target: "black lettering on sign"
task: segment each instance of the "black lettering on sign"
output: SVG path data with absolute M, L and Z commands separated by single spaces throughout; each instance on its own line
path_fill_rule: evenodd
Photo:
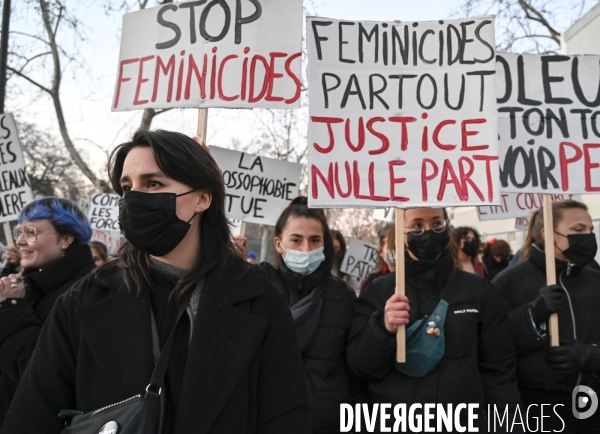
M 6 134 L 1 136 L 0 137 L 0 138 L 5 139 L 9 138 L 11 133 L 10 129 L 5 126 L 4 123 L 7 118 L 7 116 L 3 116 L 0 122 L 0 127 L 4 132 L 5 130 Z

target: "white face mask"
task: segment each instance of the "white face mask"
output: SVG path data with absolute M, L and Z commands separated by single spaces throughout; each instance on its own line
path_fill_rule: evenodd
M 390 250 L 384 249 L 384 256 L 383 258 L 387 265 L 390 266 L 395 267 L 396 265 L 396 254 L 395 250 Z
M 325 260 L 324 247 L 323 247 L 307 252 L 289 249 L 287 249 L 281 244 L 282 248 L 286 254 L 283 258 L 286 265 L 292 272 L 302 275 L 307 275 L 313 273 L 321 264 Z

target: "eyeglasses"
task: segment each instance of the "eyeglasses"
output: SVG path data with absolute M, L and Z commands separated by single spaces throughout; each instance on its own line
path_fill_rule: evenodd
M 27 226 L 23 228 L 19 226 L 15 226 L 12 230 L 13 238 L 14 236 L 15 241 L 19 239 L 23 235 L 27 243 L 32 243 L 37 241 L 37 236 L 41 234 L 57 234 L 57 232 L 38 232 L 36 228 L 32 226 Z
M 445 231 L 448 224 L 448 220 L 437 220 L 428 225 L 431 230 L 436 233 L 441 233 Z M 405 226 L 412 235 L 418 236 L 422 235 L 425 231 L 426 224 L 421 223 L 416 223 L 412 225 L 407 225 Z

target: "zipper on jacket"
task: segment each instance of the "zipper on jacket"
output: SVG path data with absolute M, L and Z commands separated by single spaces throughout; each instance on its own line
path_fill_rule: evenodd
M 420 325 L 415 330 L 407 339 L 406 342 L 407 344 L 414 339 L 417 335 L 423 328 L 427 323 L 427 321 L 426 321 L 429 316 L 430 315 L 425 315 L 422 319 L 422 321 Z
M 94 411 L 91 415 L 90 417 L 95 415 L 103 411 L 125 403 L 134 399 L 141 398 L 141 394 L 139 394 L 125 400 L 109 405 Z

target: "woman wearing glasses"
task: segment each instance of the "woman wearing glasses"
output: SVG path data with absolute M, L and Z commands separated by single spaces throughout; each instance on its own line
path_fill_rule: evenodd
M 17 386 L 34 349 L 42 326 L 48 317 L 57 298 L 66 291 L 77 281 L 88 274 L 94 267 L 94 262 L 88 245 L 92 232 L 86 217 L 70 200 L 53 197 L 47 197 L 30 202 L 20 213 L 13 234 L 21 255 L 21 265 L 24 269 L 22 274 L 12 274 L 0 280 L 0 426 L 13 397 Z
M 348 348 L 348 361 L 351 371 L 361 378 L 370 382 L 370 396 L 374 402 L 411 405 L 416 403 L 463 404 L 470 403 L 479 404 L 479 426 L 485 427 L 484 412 L 489 404 L 500 404 L 502 412 L 507 404 L 514 409 L 519 400 L 515 380 L 515 352 L 500 296 L 483 277 L 457 269 L 454 265 L 452 238 L 448 226 L 448 219 L 445 209 L 417 208 L 405 210 L 406 296 L 395 294 L 395 272 L 375 280 L 366 287 L 356 303 Z M 406 324 L 407 348 L 407 363 L 396 363 L 396 333 L 400 324 Z M 460 414 L 462 422 L 467 416 L 466 411 Z

